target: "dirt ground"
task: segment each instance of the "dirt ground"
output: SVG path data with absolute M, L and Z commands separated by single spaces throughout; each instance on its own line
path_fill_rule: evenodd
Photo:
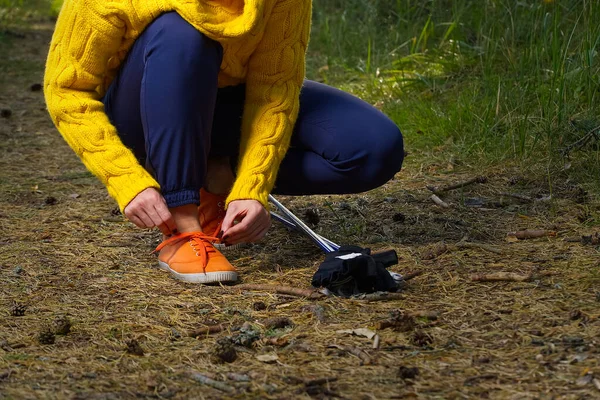
M 299 217 L 316 208 L 320 217 L 314 230 L 336 242 L 358 244 L 376 249 L 395 248 L 401 260 L 392 270 L 405 274 L 420 272 L 396 298 L 381 301 L 328 297 L 315 300 L 260 291 L 182 284 L 156 268 L 156 257 L 150 254 L 159 241 L 158 233 L 139 230 L 124 220 L 100 183 L 88 173 L 50 123 L 39 87 L 52 26 L 40 25 L 28 30 L 8 33 L 12 44 L 0 43 L 0 109 L 6 109 L 0 119 L 0 398 L 91 399 L 149 398 L 327 398 L 372 399 L 407 398 L 440 399 L 484 398 L 505 399 L 600 399 L 600 289 L 599 250 L 593 218 L 600 210 L 599 198 L 558 171 L 550 179 L 534 167 L 523 170 L 509 166 L 485 170 L 412 154 L 397 177 L 380 189 L 361 195 L 281 198 Z M 307 239 L 275 223 L 265 241 L 228 255 L 239 269 L 244 283 L 264 283 L 306 288 L 323 254 Z M 479 175 L 486 175 L 487 181 L 440 195 L 451 207 L 435 206 L 426 185 L 443 186 Z M 476 281 L 473 274 L 516 273 L 525 281 Z M 543 237 L 520 240 L 506 234 L 526 229 L 547 230 Z M 224 331 L 190 338 L 192 330 L 223 323 Z M 365 328 L 377 333 L 379 345 L 374 349 L 374 339 L 338 331 Z M 67 335 L 51 333 L 66 328 L 65 316 L 72 325 Z M 502 193 L 517 193 L 532 199 L 518 199 Z

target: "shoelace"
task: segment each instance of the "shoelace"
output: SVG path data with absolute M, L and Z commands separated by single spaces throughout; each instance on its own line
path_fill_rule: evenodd
M 156 253 L 165 247 L 185 240 L 188 240 L 193 249 L 200 258 L 203 265 L 207 265 L 208 254 L 208 250 L 213 247 L 211 241 L 217 240 L 216 237 L 207 235 L 200 231 L 181 233 L 172 236 L 160 243 L 152 253 Z
M 219 222 L 211 236 L 212 238 L 216 238 L 216 243 L 221 243 L 222 241 L 219 234 L 220 234 L 223 221 L 225 217 L 226 213 L 224 207 L 224 202 L 219 201 L 217 204 L 217 210 L 216 218 Z
M 221 220 L 218 224 L 215 230 L 212 235 L 212 237 L 216 238 L 219 243 L 222 242 L 221 237 L 220 239 L 219 235 L 221 231 L 223 220 Z

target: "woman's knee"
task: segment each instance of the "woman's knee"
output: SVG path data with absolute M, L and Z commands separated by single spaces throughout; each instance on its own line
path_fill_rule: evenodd
M 404 145 L 402 133 L 398 127 L 390 120 L 387 120 L 379 126 L 372 134 L 372 145 L 369 151 L 366 164 L 361 170 L 364 175 L 362 179 L 367 187 L 366 190 L 373 189 L 382 185 L 394 177 L 401 169 L 404 157 Z
M 165 53 L 165 56 L 173 58 L 172 62 L 179 62 L 179 67 L 184 67 L 189 66 L 191 69 L 208 64 L 220 66 L 222 60 L 223 52 L 222 46 L 216 41 L 209 38 L 185 20 L 175 12 L 170 12 L 162 15 L 155 20 L 149 28 L 148 34 L 152 37 L 146 47 L 147 56 L 156 51 Z

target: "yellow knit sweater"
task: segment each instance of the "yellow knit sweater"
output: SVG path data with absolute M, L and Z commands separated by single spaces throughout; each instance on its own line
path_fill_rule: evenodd
M 122 210 L 143 189 L 160 186 L 137 161 L 131 151 L 122 144 L 114 126 L 108 120 L 101 99 L 133 43 L 147 25 L 164 12 L 175 11 L 197 29 L 223 46 L 224 56 L 219 76 L 219 87 L 246 83 L 246 97 L 242 123 L 240 158 L 237 177 L 226 203 L 238 199 L 256 199 L 266 206 L 268 194 L 273 187 L 279 165 L 287 150 L 299 107 L 299 92 L 305 75 L 305 56 L 309 35 L 312 0 L 65 0 L 57 22 L 47 61 L 44 88 L 48 110 L 57 128 L 88 169 L 103 182 Z

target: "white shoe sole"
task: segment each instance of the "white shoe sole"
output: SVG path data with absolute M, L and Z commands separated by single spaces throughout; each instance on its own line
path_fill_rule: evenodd
M 158 263 L 160 269 L 167 271 L 173 276 L 173 278 L 184 282 L 195 283 L 211 283 L 230 282 L 234 282 L 238 280 L 238 276 L 237 272 L 229 271 L 216 272 L 200 273 L 196 273 L 182 274 L 177 272 L 170 268 L 168 264 L 159 260 Z

